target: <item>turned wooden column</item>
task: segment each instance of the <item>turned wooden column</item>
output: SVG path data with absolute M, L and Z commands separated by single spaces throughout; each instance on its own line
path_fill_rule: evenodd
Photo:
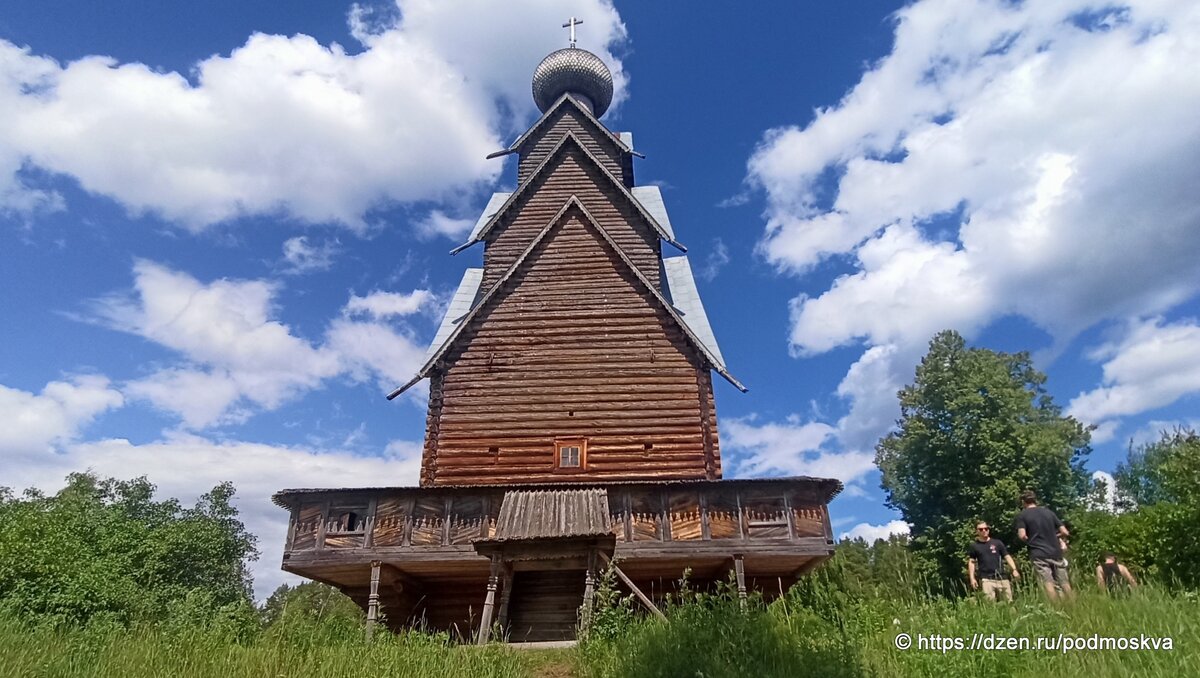
M 379 590 L 381 567 L 381 561 L 376 560 L 371 562 L 371 570 L 366 625 L 365 633 L 367 642 L 372 639 L 376 623 L 379 615 L 380 601 Z
M 587 569 L 585 573 L 585 587 L 584 591 L 580 617 L 580 636 L 586 636 L 590 627 L 592 616 L 592 610 L 595 587 L 596 583 L 595 570 L 596 557 L 594 549 L 590 549 L 588 554 Z
M 498 556 L 492 556 L 486 596 L 483 608 L 477 644 L 483 645 L 489 641 L 495 603 L 496 593 L 499 585 L 500 561 Z
M 501 593 L 500 604 L 497 617 L 497 623 L 502 628 L 506 628 L 508 623 L 508 616 L 514 578 L 513 570 L 511 564 L 506 564 L 503 570 L 503 577 L 501 585 Z

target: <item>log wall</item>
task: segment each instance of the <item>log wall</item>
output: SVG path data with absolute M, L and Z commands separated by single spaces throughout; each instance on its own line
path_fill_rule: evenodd
M 484 270 L 481 289 L 488 290 L 500 279 L 574 194 L 640 271 L 661 293 L 661 243 L 658 235 L 639 213 L 632 199 L 621 196 L 590 159 L 575 145 L 569 142 L 552 161 L 546 172 L 540 174 L 508 211 L 507 216 L 485 237 Z
M 608 135 L 599 130 L 577 110 L 568 104 L 559 108 L 524 144 L 519 152 L 518 183 L 523 183 L 541 163 L 567 132 L 575 134 L 590 152 L 616 177 L 628 187 L 632 186 L 632 173 L 626 174 L 625 167 L 632 164 L 622 161 L 625 154 Z
M 580 212 L 571 209 L 498 293 L 480 310 L 432 380 L 422 485 L 450 485 L 589 480 L 715 479 L 720 477 L 719 449 L 709 373 L 674 321 Z M 572 437 L 587 439 L 585 468 L 575 472 L 555 469 L 554 440 Z

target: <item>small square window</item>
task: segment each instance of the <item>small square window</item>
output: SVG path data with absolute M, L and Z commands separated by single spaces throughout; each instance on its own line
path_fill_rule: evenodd
M 578 467 L 580 464 L 580 446 L 563 446 L 559 448 L 559 467 Z
M 586 441 L 582 439 L 556 440 L 555 447 L 555 468 L 559 470 L 582 470 L 586 464 Z

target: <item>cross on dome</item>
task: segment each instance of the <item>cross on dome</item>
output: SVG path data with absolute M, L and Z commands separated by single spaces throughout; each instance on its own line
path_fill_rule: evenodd
M 570 29 L 570 48 L 576 48 L 576 33 L 575 29 L 576 25 L 582 24 L 583 20 L 579 20 L 572 16 L 567 23 L 564 23 L 561 27 Z

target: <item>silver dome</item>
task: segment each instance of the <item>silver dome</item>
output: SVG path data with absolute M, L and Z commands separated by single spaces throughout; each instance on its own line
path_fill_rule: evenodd
M 597 56 L 586 50 L 572 47 L 558 50 L 545 57 L 535 70 L 532 83 L 532 92 L 536 105 L 544 113 L 565 93 L 569 92 L 590 108 L 596 117 L 602 116 L 611 103 L 613 94 L 613 78 L 608 68 Z

